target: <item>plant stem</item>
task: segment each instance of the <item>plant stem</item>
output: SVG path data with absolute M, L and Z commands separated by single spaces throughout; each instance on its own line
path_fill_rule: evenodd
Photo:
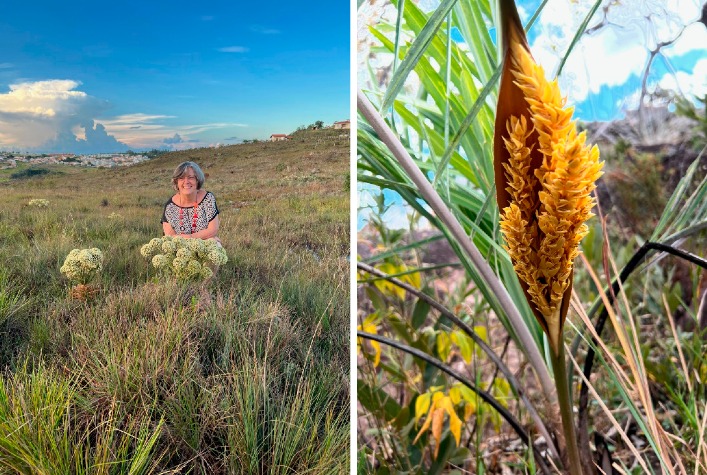
M 564 343 L 561 341 L 556 355 L 554 350 L 550 350 L 551 359 L 555 380 L 567 452 L 569 464 L 568 468 L 571 475 L 582 475 L 581 460 L 578 449 L 576 433 L 574 425 L 574 421 L 572 403 L 570 398 L 569 387 L 565 362 L 565 354 Z

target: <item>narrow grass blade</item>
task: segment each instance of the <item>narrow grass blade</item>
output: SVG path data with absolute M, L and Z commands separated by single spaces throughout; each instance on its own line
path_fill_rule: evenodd
M 425 27 L 416 39 L 400 66 L 391 79 L 380 107 L 380 110 L 387 110 L 391 105 L 398 93 L 402 88 L 409 74 L 415 67 L 420 58 L 421 58 L 432 39 L 446 19 L 447 15 L 454 5 L 457 0 L 443 0 L 435 11 L 430 17 Z
M 391 249 L 390 250 L 375 254 L 375 255 L 365 259 L 362 259 L 361 262 L 371 264 L 390 257 L 402 254 L 407 251 L 419 249 L 426 247 L 429 244 L 443 239 L 443 235 L 436 235 L 428 238 L 413 242 L 409 244 Z
M 497 82 L 501 75 L 502 71 L 501 67 L 497 67 L 494 73 L 479 94 L 474 104 L 455 134 L 440 161 L 439 169 L 443 169 L 447 166 L 452 155 L 457 149 L 462 139 L 468 131 L 469 128 L 476 118 L 479 112 L 484 105 L 487 98 L 493 89 L 494 90 Z
M 535 22 L 548 2 L 550 0 L 543 0 L 539 7 L 536 10 L 525 26 L 525 31 L 528 32 Z

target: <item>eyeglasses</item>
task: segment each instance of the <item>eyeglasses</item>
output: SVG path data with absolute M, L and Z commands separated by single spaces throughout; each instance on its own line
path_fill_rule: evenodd
M 192 175 L 187 175 L 176 178 L 178 181 L 182 181 L 186 180 L 195 181 L 197 180 L 196 176 Z

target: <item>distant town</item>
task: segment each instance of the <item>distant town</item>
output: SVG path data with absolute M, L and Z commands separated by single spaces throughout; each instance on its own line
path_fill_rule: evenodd
M 132 152 L 122 153 L 92 154 L 85 155 L 69 154 L 45 154 L 10 152 L 4 152 L 0 151 L 0 169 L 16 168 L 18 163 L 25 163 L 33 165 L 61 164 L 65 165 L 109 168 L 133 165 L 139 163 L 149 160 L 151 157 L 146 154 Z

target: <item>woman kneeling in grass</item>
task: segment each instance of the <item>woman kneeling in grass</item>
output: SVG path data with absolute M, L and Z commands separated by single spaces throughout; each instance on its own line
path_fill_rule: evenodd
M 166 202 L 162 218 L 162 222 L 164 234 L 170 236 L 179 235 L 186 238 L 214 239 L 220 243 L 218 236 L 219 220 L 215 196 L 210 192 L 202 189 L 205 179 L 204 173 L 196 163 L 190 161 L 186 161 L 177 166 L 172 177 L 172 183 L 177 193 Z

